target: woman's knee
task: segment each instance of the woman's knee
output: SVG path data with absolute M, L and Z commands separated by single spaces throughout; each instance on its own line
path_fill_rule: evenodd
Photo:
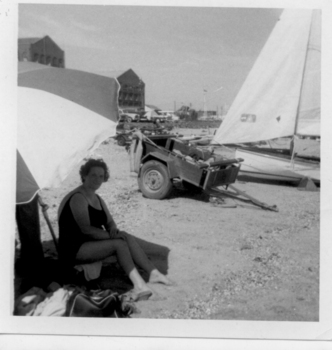
M 112 242 L 112 244 L 115 248 L 115 249 L 119 250 L 117 249 L 128 249 L 128 246 L 126 241 L 122 239 L 114 239 L 110 241 Z
M 127 241 L 132 241 L 136 240 L 135 236 L 132 236 L 134 235 L 128 233 L 124 231 L 122 231 L 124 236 L 125 237 Z
M 121 231 L 123 230 L 119 231 L 119 239 L 125 239 L 125 240 L 131 235 L 125 231 Z

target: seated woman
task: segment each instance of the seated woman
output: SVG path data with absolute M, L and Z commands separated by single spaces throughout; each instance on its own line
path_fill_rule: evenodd
M 143 251 L 134 236 L 118 229 L 104 201 L 96 192 L 101 187 L 102 183 L 107 181 L 109 177 L 109 171 L 105 161 L 98 159 L 89 159 L 80 169 L 80 174 L 82 181 L 81 185 L 66 195 L 60 204 L 58 216 L 59 218 L 59 254 L 60 258 L 68 266 L 73 266 L 77 264 L 85 264 L 100 261 L 112 255 L 116 254 L 119 263 L 129 277 L 134 286 L 131 295 L 134 301 L 143 300 L 148 299 L 152 294 L 152 292 L 139 273 L 135 265 L 136 264 L 149 274 L 149 282 L 154 283 L 171 284 L 167 277 L 159 272 Z

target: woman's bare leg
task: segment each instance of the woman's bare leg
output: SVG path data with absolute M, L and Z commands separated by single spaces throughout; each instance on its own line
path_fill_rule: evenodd
M 138 292 L 145 291 L 150 291 L 150 290 L 143 279 L 140 275 L 136 268 L 132 258 L 131 253 L 127 244 L 125 241 L 119 239 L 110 240 L 94 241 L 84 243 L 80 248 L 76 256 L 77 262 L 82 263 L 90 263 L 102 260 L 112 255 L 116 254 L 120 265 L 128 276 L 134 285 L 134 289 Z
M 170 285 L 172 284 L 167 277 L 159 272 L 154 265 L 149 259 L 135 238 L 135 237 L 123 231 L 120 232 L 126 237 L 127 244 L 134 262 L 149 274 L 149 283 L 161 283 L 166 285 Z

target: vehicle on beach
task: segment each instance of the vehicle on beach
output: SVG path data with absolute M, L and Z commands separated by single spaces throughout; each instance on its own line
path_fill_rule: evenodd
M 175 135 L 152 135 L 141 139 L 134 134 L 132 145 L 131 162 L 136 158 L 136 167 L 132 164 L 133 170 L 138 173 L 138 180 L 139 188 L 146 197 L 153 199 L 164 199 L 171 193 L 173 180 L 181 180 L 185 187 L 206 190 L 216 186 L 227 185 L 234 183 L 240 168 L 241 159 L 223 159 L 214 160 L 211 151 L 205 150 L 190 146 L 189 143 L 180 139 Z
M 140 108 L 139 109 L 131 108 L 122 108 L 124 109 L 119 109 L 119 117 L 118 122 L 139 122 L 148 121 L 148 119 L 145 111 Z
M 125 109 L 124 111 L 120 112 L 120 115 L 119 122 L 154 122 L 158 121 L 159 122 L 163 122 L 173 120 L 170 116 L 162 114 L 162 113 L 147 111 L 143 111 L 135 112 L 131 111 L 127 112 Z
M 118 124 L 116 128 L 116 135 L 114 138 L 120 146 L 124 146 L 128 147 L 132 140 L 132 136 L 135 131 L 139 130 L 145 135 L 169 135 L 173 127 L 173 123 L 163 123 L 162 125 L 158 123 L 145 122 L 129 122 L 125 116 L 119 119 Z
M 121 114 L 121 118 L 126 121 L 128 122 L 137 121 L 138 121 L 139 117 L 137 114 L 127 113 L 122 115 Z
M 212 150 L 199 148 L 190 144 L 188 140 L 183 140 L 176 135 L 156 135 L 147 137 L 141 133 L 135 133 L 129 149 L 130 155 L 130 171 L 138 173 L 138 183 L 140 190 L 145 197 L 152 199 L 163 199 L 168 197 L 171 193 L 175 183 L 181 181 L 184 188 L 193 191 L 203 191 L 213 198 L 218 198 L 222 200 L 226 196 L 251 203 L 267 210 L 278 211 L 277 205 L 269 205 L 260 201 L 249 195 L 244 191 L 240 191 L 232 185 L 236 181 L 243 159 L 239 158 L 234 158 L 230 159 L 222 156 L 216 156 Z M 236 207 L 236 205 L 226 207 Z
M 133 120 L 129 117 L 127 116 L 129 115 L 123 114 L 122 114 L 119 116 L 118 123 L 125 123 L 130 122 Z
M 161 110 L 160 112 L 159 110 L 160 116 L 164 119 L 165 119 L 169 121 L 174 120 L 174 121 L 177 120 L 181 119 L 179 117 L 175 115 L 173 111 Z

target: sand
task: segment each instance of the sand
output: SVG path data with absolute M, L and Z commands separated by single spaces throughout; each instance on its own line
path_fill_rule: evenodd
M 119 227 L 136 236 L 150 258 L 161 272 L 165 273 L 176 285 L 169 287 L 158 285 L 151 286 L 159 297 L 158 300 L 141 301 L 136 304 L 141 313 L 132 314 L 133 318 L 158 318 L 247 320 L 304 321 L 319 321 L 319 255 L 320 233 L 320 191 L 314 192 L 300 191 L 295 187 L 237 181 L 234 185 L 239 189 L 267 204 L 278 206 L 279 212 L 265 210 L 250 203 L 227 199 L 228 204 L 236 204 L 236 208 L 224 208 L 210 202 L 208 194 L 187 192 L 179 183 L 173 190 L 170 198 L 163 200 L 153 200 L 144 198 L 138 187 L 136 174 L 129 171 L 129 157 L 124 147 L 119 146 L 112 139 L 100 146 L 96 153 L 102 156 L 110 168 L 111 176 L 98 192 L 106 202 Z M 48 213 L 57 236 L 58 233 L 56 213 L 61 200 L 66 193 L 80 184 L 77 166 L 59 189 L 42 190 L 43 200 L 50 206 Z M 110 288 L 121 293 L 133 287 L 114 259 L 104 265 L 101 281 L 102 288 Z M 42 217 L 42 237 L 46 255 L 56 257 L 52 239 L 45 222 Z M 185 134 L 207 134 L 207 130 L 186 130 Z

